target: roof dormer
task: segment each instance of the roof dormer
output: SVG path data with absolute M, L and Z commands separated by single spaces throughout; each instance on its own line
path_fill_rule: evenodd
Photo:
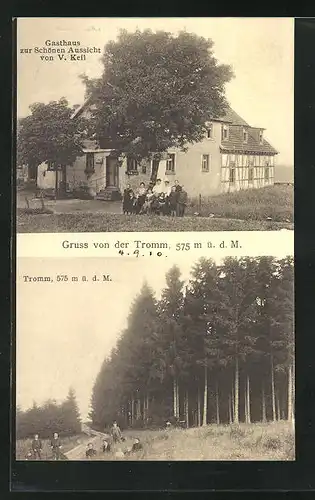
M 222 141 L 225 141 L 229 139 L 229 126 L 225 123 L 221 125 L 221 137 Z

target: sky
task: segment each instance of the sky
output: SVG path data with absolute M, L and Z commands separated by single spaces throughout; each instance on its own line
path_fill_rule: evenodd
M 189 281 L 191 269 L 197 259 L 193 259 L 187 254 L 174 254 L 153 264 L 151 258 L 93 258 L 18 258 L 17 277 L 16 352 L 16 388 L 17 404 L 27 410 L 35 400 L 39 405 L 48 399 L 63 400 L 67 395 L 70 385 L 75 389 L 82 419 L 88 415 L 93 385 L 104 358 L 109 355 L 120 334 L 127 325 L 127 319 L 132 303 L 146 281 L 158 299 L 165 284 L 165 274 L 174 264 L 178 265 L 184 281 Z M 52 276 L 66 274 L 70 280 L 65 283 L 24 282 L 22 276 Z M 110 273 L 112 282 L 93 282 L 91 277 Z M 70 277 L 84 275 L 89 278 L 89 282 L 71 282 Z M 286 248 L 279 246 L 274 254 L 280 258 L 286 255 Z M 219 264 L 222 258 L 216 254 L 211 257 Z
M 183 29 L 214 40 L 214 54 L 220 63 L 232 65 L 236 77 L 226 86 L 227 97 L 233 109 L 245 119 L 250 125 L 266 129 L 265 136 L 279 152 L 278 164 L 293 165 L 294 109 L 294 18 L 101 18 L 19 18 L 18 23 L 17 45 L 18 49 L 17 102 L 17 113 L 19 117 L 29 114 L 29 105 L 35 102 L 48 102 L 65 96 L 71 104 L 82 104 L 84 97 L 84 87 L 78 77 L 82 72 L 91 77 L 101 76 L 102 68 L 100 60 L 101 54 L 88 54 L 86 61 L 66 62 L 57 59 L 47 62 L 41 61 L 40 55 L 34 53 L 34 47 L 43 47 L 46 40 L 63 40 L 80 41 L 81 46 L 94 46 L 103 50 L 105 44 L 110 40 L 116 39 L 119 29 L 123 28 L 132 31 L 150 28 L 154 31 L 160 29 L 176 33 Z M 20 49 L 32 48 L 32 53 L 20 53 Z

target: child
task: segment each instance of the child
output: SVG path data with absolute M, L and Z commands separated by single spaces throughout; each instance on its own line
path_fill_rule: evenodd
M 172 217 L 176 216 L 176 212 L 177 204 L 178 194 L 176 191 L 176 186 L 174 186 L 171 188 L 171 192 L 169 196 L 169 205 L 170 213 Z
M 124 189 L 123 200 L 123 213 L 126 214 L 130 214 L 132 211 L 132 206 L 133 192 L 131 188 L 130 184 L 127 184 L 125 191 Z
M 91 443 L 89 443 L 86 451 L 86 458 L 89 459 L 94 458 L 92 457 L 96 456 L 96 451 L 93 447 L 93 444 Z

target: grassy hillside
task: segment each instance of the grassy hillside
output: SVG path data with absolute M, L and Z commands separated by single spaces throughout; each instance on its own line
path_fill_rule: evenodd
M 115 447 L 112 453 L 105 456 L 96 448 L 98 452 L 96 460 L 211 460 L 221 461 L 226 460 L 267 460 L 290 461 L 295 460 L 295 443 L 293 427 L 288 422 L 283 421 L 274 423 L 266 423 L 231 425 L 209 425 L 205 427 L 188 429 L 127 431 L 124 434 L 126 441 Z M 143 450 L 121 458 L 115 456 L 115 451 L 120 449 L 124 451 L 132 446 L 132 440 L 137 436 L 143 445 Z

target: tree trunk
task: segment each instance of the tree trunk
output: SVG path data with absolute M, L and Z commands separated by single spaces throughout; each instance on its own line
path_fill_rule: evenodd
M 274 423 L 276 420 L 276 410 L 275 393 L 275 389 L 274 370 L 273 356 L 271 353 L 271 384 L 272 402 L 272 418 Z
M 232 423 L 234 423 L 235 419 L 235 402 L 234 391 L 233 384 L 232 382 L 231 399 L 231 411 Z
M 281 420 L 280 407 L 280 401 L 279 392 L 277 392 L 276 397 L 277 414 L 277 420 L 279 421 Z
M 290 423 L 292 420 L 292 365 L 289 365 L 288 370 L 288 408 L 287 412 L 288 420 Z
M 208 386 L 208 382 L 207 377 L 208 379 L 207 366 L 205 362 L 204 371 L 204 395 L 203 414 L 203 420 L 202 424 L 203 426 L 207 425 L 207 412 Z
M 238 424 L 239 422 L 239 363 L 238 358 L 236 355 L 235 372 L 235 394 L 234 413 L 235 413 L 234 418 L 234 422 Z
M 244 410 L 245 422 L 247 425 L 248 421 L 248 415 L 247 398 L 247 386 L 245 381 L 244 394 Z
M 189 428 L 189 399 L 188 392 L 186 389 L 185 398 L 185 414 L 186 428 Z
M 198 385 L 197 402 L 197 424 L 199 428 L 201 425 L 201 403 L 200 392 L 200 388 Z
M 58 179 L 58 170 L 56 166 L 55 173 L 55 199 L 58 199 L 59 190 Z
M 251 415 L 250 398 L 250 385 L 249 376 L 247 376 L 247 414 L 248 422 L 250 425 L 251 421 Z
M 232 418 L 232 398 L 230 394 L 229 395 L 228 400 L 228 404 L 229 418 L 229 422 L 231 425 L 233 421 Z
M 218 426 L 220 423 L 220 416 L 219 399 L 219 391 L 218 382 L 216 382 L 216 419 Z
M 134 410 L 134 405 L 135 407 L 134 402 L 135 404 L 134 400 L 134 396 L 132 394 L 131 403 L 131 424 L 133 427 L 135 419 Z
M 179 383 L 177 378 L 176 380 L 176 397 L 177 407 L 177 411 L 176 415 L 178 419 L 180 416 L 180 406 L 179 389 Z
M 262 422 L 265 423 L 267 419 L 266 418 L 266 409 L 265 394 L 264 383 L 262 383 Z
M 174 375 L 173 382 L 173 414 L 176 419 L 177 413 L 177 395 L 176 382 L 176 378 Z
M 294 426 L 295 416 L 295 361 L 293 358 L 292 365 L 292 403 L 292 418 L 293 424 Z
M 160 161 L 155 159 L 153 159 L 152 162 L 152 167 L 150 181 L 155 184 L 156 182 L 159 166 Z

